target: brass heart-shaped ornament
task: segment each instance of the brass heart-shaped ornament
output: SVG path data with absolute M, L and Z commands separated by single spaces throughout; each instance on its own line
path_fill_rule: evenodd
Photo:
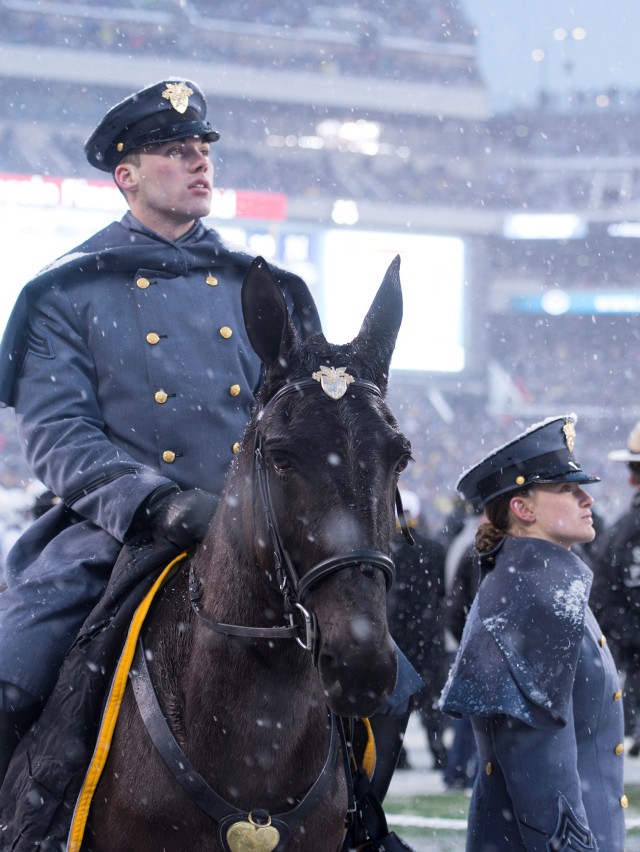
M 280 840 L 280 834 L 278 830 L 269 824 L 265 825 L 259 825 L 252 821 L 249 814 L 249 821 L 236 822 L 227 831 L 226 839 L 231 852 L 274 852 Z

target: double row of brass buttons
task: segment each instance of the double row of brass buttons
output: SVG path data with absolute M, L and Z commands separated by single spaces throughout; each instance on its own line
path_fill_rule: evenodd
M 154 397 L 155 402 L 161 405 L 166 403 L 170 396 L 165 390 L 161 389 L 155 392 Z M 146 336 L 147 343 L 154 346 L 158 344 L 163 337 L 156 332 L 149 332 Z M 173 463 L 178 456 L 173 450 L 165 450 L 162 454 L 162 458 L 165 463 Z M 152 283 L 148 278 L 141 276 L 136 280 L 136 286 L 142 290 L 146 290 Z M 233 335 L 233 330 L 228 326 L 222 326 L 219 330 L 219 335 L 226 340 L 230 339 Z M 229 392 L 230 396 L 235 397 L 239 396 L 241 392 L 241 384 L 234 384 L 229 387 Z M 217 286 L 219 282 L 215 276 L 211 275 L 207 275 L 205 279 L 205 283 L 210 286 Z M 235 442 L 231 447 L 233 454 L 237 453 L 240 447 L 240 442 Z

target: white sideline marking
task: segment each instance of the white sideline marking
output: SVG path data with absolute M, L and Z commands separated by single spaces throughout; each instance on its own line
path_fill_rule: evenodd
M 430 818 L 418 816 L 394 814 L 385 814 L 388 823 L 399 826 L 441 829 L 450 829 L 465 830 L 467 826 L 467 821 L 463 819 Z M 640 828 L 640 818 L 635 817 L 625 821 L 627 829 Z
M 408 827 L 419 827 L 441 829 L 460 829 L 464 830 L 468 827 L 466 819 L 431 818 L 404 814 L 385 814 L 388 823 Z

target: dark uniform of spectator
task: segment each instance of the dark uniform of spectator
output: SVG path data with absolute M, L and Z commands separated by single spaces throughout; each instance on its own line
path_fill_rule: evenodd
M 479 579 L 479 563 L 475 545 L 471 544 L 463 552 L 459 560 L 445 598 L 444 626 L 458 647 L 462 638 L 463 630 L 477 590 Z M 448 790 L 467 789 L 473 785 L 477 768 L 477 752 L 471 724 L 468 717 L 453 718 L 453 740 L 447 756 L 447 761 L 443 771 L 443 781 Z M 473 516 L 476 530 L 483 517 L 481 512 L 476 511 Z
M 435 768 L 442 768 L 446 761 L 446 750 L 442 740 L 444 720 L 437 703 L 446 675 L 443 616 L 444 594 L 444 565 L 445 551 L 441 544 L 427 536 L 420 524 L 420 500 L 414 492 L 403 491 L 402 497 L 405 513 L 415 542 L 414 546 L 409 545 L 400 531 L 396 533 L 391 546 L 391 553 L 396 569 L 396 579 L 391 589 L 388 602 L 389 626 L 394 639 L 423 679 L 426 686 L 414 696 L 414 708 L 419 714 L 433 758 Z M 400 757 L 399 768 L 408 768 L 409 764 L 405 752 Z
M 592 608 L 611 644 L 612 652 L 625 677 L 625 717 L 626 733 L 634 739 L 629 751 L 630 756 L 640 755 L 640 422 L 629 435 L 628 448 L 611 452 L 608 459 L 626 463 L 629 470 L 629 483 L 635 491 L 630 509 L 612 525 L 596 549 L 593 566 L 594 580 L 591 596 Z

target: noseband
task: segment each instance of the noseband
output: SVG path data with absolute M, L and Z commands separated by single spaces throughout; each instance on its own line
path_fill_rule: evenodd
M 227 635 L 266 639 L 293 638 L 317 660 L 319 641 L 316 615 L 305 608 L 304 601 L 312 589 L 320 582 L 333 574 L 346 568 L 359 567 L 364 573 L 376 568 L 384 573 L 387 592 L 395 579 L 395 567 L 393 561 L 382 552 L 369 550 L 355 550 L 331 556 L 314 565 L 301 577 L 283 544 L 273 508 L 268 479 L 264 463 L 262 434 L 259 422 L 256 428 L 254 448 L 254 484 L 261 501 L 266 524 L 273 548 L 275 575 L 279 589 L 283 596 L 289 625 L 282 627 L 253 627 L 224 624 L 202 614 L 199 609 L 199 586 L 191 570 L 190 577 L 190 595 L 193 608 L 209 627 L 217 632 Z M 278 390 L 262 409 L 262 413 L 285 396 L 294 393 L 302 394 L 308 388 L 320 390 L 318 373 L 312 378 L 306 378 L 287 384 Z M 348 376 L 350 384 L 381 397 L 380 389 L 373 382 Z M 413 543 L 402 508 L 399 492 L 396 492 L 396 505 L 403 533 Z M 341 398 L 325 390 L 324 382 L 321 388 L 333 398 Z M 301 624 L 296 624 L 296 617 L 301 618 Z

